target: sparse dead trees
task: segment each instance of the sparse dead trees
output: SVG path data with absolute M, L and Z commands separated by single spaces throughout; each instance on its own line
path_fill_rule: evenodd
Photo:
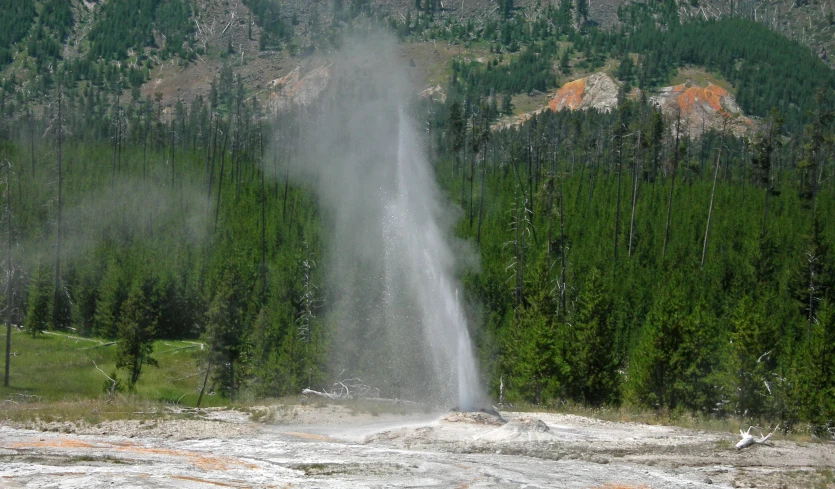
M 446 137 L 449 147 L 454 157 L 452 168 L 452 175 L 454 178 L 456 170 L 461 166 L 460 152 L 464 148 L 466 133 L 466 126 L 462 112 L 463 112 L 461 105 L 457 101 L 452 103 L 449 110 L 447 131 L 446 132 Z
M 124 113 L 117 97 L 112 114 L 112 132 L 113 130 L 112 140 L 113 144 L 111 170 L 111 189 L 115 183 L 116 175 L 120 170 L 121 164 L 121 154 L 123 135 L 123 125 Z
M 554 202 L 556 194 L 559 234 L 558 240 L 559 248 L 560 274 L 555 289 L 558 295 L 558 314 L 561 318 L 565 318 L 566 286 L 566 243 L 564 231 L 563 188 L 563 180 L 564 176 L 551 174 L 547 184 L 549 197 L 548 212 L 547 261 L 546 265 L 549 272 L 552 267 L 551 257 L 553 253 L 552 223 L 554 214 Z
M 312 278 L 312 272 L 316 265 L 311 255 L 309 243 L 305 242 L 305 259 L 301 262 L 301 266 L 303 293 L 301 299 L 301 308 L 296 317 L 298 338 L 303 342 L 309 344 L 311 343 L 311 322 L 315 317 L 315 309 L 319 303 L 316 292 L 317 288 L 313 283 Z
M 475 162 L 478 154 L 481 156 L 481 188 L 479 208 L 479 229 L 477 241 L 480 242 L 480 230 L 483 213 L 486 169 L 486 163 L 487 143 L 490 137 L 489 122 L 489 111 L 486 104 L 481 104 L 479 111 L 478 127 L 476 127 L 476 120 L 474 116 L 473 121 L 473 154 L 471 166 L 470 183 L 470 205 L 469 222 L 470 228 L 472 228 L 474 216 L 474 192 Z
M 527 238 L 530 236 L 533 225 L 531 220 L 532 212 L 524 195 L 520 196 L 517 188 L 516 196 L 510 211 L 511 216 L 510 229 L 513 237 L 511 241 L 506 242 L 505 245 L 513 248 L 513 252 L 511 260 L 505 270 L 513 272 L 507 281 L 514 280 L 514 288 L 515 306 L 518 307 L 522 304 L 524 297 L 524 281 L 525 251 Z
M 258 160 L 260 172 L 260 203 L 261 251 L 260 277 L 261 279 L 261 292 L 260 297 L 262 305 L 266 302 L 267 296 L 267 273 L 266 250 L 266 187 L 265 176 L 266 170 L 264 165 L 263 152 L 263 131 L 259 123 L 258 144 Z
M 218 184 L 215 215 L 214 224 L 214 230 L 217 231 L 221 203 L 221 199 L 224 176 L 224 167 L 227 143 L 228 139 L 229 128 L 225 127 L 223 134 L 223 141 L 222 148 L 220 152 L 220 169 L 218 179 Z
M 722 137 L 721 135 L 716 161 L 714 173 L 712 189 L 707 219 L 700 267 L 704 267 L 705 260 L 710 228 L 712 214 L 714 205 L 715 193 L 718 175 L 721 164 L 722 152 L 725 142 L 725 135 L 727 130 L 728 116 L 724 115 L 723 122 Z
M 13 279 L 14 269 L 12 259 L 12 240 L 11 187 L 11 178 L 12 170 L 11 163 L 7 158 L 2 163 L 6 170 L 4 177 L 6 204 L 5 213 L 5 217 L 7 228 L 7 258 L 6 262 L 7 266 L 6 281 L 6 330 L 5 353 L 4 387 L 9 387 L 10 369 L 11 343 L 11 330 L 13 303 Z
M 56 98 L 53 105 L 54 115 L 51 121 L 50 129 L 54 135 L 56 148 L 57 199 L 56 232 L 55 273 L 53 297 L 52 326 L 57 329 L 63 326 L 66 313 L 65 292 L 63 288 L 61 270 L 62 239 L 63 187 L 63 172 L 62 149 L 65 132 L 65 125 L 63 109 L 63 88 L 59 82 L 56 91 Z
M 623 101 L 619 111 L 620 113 L 615 134 L 617 158 L 617 182 L 615 212 L 614 234 L 613 241 L 613 274 L 617 274 L 618 248 L 620 229 L 621 185 L 622 176 L 623 150 L 623 140 L 625 136 L 630 109 L 629 104 Z
M 811 112 L 812 120 L 805 128 L 805 141 L 803 145 L 803 157 L 797 164 L 798 168 L 803 173 L 800 193 L 802 197 L 810 201 L 810 212 L 813 221 L 815 217 L 817 196 L 825 171 L 825 162 L 829 159 L 835 140 L 832 136 L 828 135 L 828 130 L 835 119 L 835 113 L 829 108 L 831 104 L 826 90 L 822 88 L 816 93 L 815 100 L 816 111 Z
M 634 134 L 635 138 L 635 143 L 633 153 L 631 190 L 631 205 L 630 226 L 628 242 L 628 257 L 631 258 L 633 253 L 633 247 L 635 231 L 635 222 L 639 185 L 639 177 L 641 169 L 641 157 L 644 144 L 644 117 L 645 111 L 642 110 L 637 129 Z
M 666 257 L 669 238 L 670 224 L 672 209 L 672 204 L 675 184 L 676 172 L 678 164 L 679 154 L 679 146 L 681 130 L 681 114 L 679 110 L 677 114 L 675 128 L 675 141 L 673 149 L 673 160 L 670 178 L 670 187 L 667 210 L 666 216 L 662 256 Z
M 761 231 L 761 235 L 765 234 L 767 227 L 769 196 L 773 193 L 772 178 L 772 155 L 781 145 L 779 139 L 779 135 L 781 131 L 783 122 L 776 108 L 773 108 L 764 122 L 763 126 L 763 131 L 758 134 L 754 149 L 753 165 L 756 169 L 760 178 L 760 182 L 764 189 L 763 217 Z

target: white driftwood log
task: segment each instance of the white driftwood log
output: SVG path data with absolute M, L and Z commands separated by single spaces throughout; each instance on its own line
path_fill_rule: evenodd
M 767 442 L 771 437 L 779 428 L 779 423 L 768 435 L 764 436 L 760 433 L 761 437 L 758 439 L 750 433 L 754 427 L 750 425 L 747 431 L 740 430 L 741 439 L 735 446 L 737 450 L 742 450 L 740 449 L 746 448 L 755 444 L 763 444 Z

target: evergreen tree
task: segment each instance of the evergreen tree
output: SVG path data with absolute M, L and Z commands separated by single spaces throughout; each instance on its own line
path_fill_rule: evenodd
M 617 404 L 619 396 L 618 350 L 615 337 L 617 329 L 616 320 L 612 305 L 604 288 L 600 270 L 594 267 L 586 277 L 586 282 L 577 299 L 577 309 L 570 321 L 573 337 L 567 348 L 570 371 L 570 391 L 575 399 L 586 405 L 598 406 L 606 404 Z
M 42 265 L 38 264 L 35 268 L 34 273 L 30 279 L 28 294 L 28 303 L 25 324 L 26 330 L 34 337 L 39 333 L 47 329 L 50 321 L 51 301 L 52 292 L 48 270 Z
M 157 366 L 157 361 L 151 357 L 156 329 L 157 320 L 148 306 L 147 299 L 141 287 L 135 285 L 131 289 L 122 309 L 118 323 L 118 337 L 116 359 L 116 367 L 126 369 L 128 373 L 128 388 L 134 390 L 144 365 Z

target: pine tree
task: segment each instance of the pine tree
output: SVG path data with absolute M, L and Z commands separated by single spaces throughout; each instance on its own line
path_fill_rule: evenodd
M 738 301 L 731 314 L 731 331 L 729 341 L 729 353 L 727 370 L 731 378 L 729 392 L 734 413 L 741 416 L 747 416 L 755 419 L 765 412 L 769 406 L 767 400 L 771 388 L 768 382 L 766 364 L 770 352 L 765 350 L 761 340 L 761 331 L 763 319 L 757 312 L 754 303 L 747 294 Z
M 128 386 L 130 390 L 134 390 L 144 365 L 157 366 L 157 361 L 151 357 L 156 330 L 157 320 L 148 306 L 148 301 L 141 286 L 133 286 L 123 306 L 118 323 L 118 337 L 116 359 L 116 367 L 128 370 Z
M 570 390 L 576 400 L 586 405 L 596 406 L 617 403 L 619 396 L 618 350 L 615 339 L 616 327 L 613 308 L 603 285 L 601 271 L 594 267 L 586 277 L 586 282 L 577 299 L 577 308 L 573 318 L 570 322 L 574 335 L 573 342 L 569 343 L 567 350 L 571 381 Z
M 47 329 L 49 324 L 52 292 L 49 279 L 46 268 L 39 263 L 35 268 L 34 274 L 31 276 L 29 285 L 27 313 L 25 323 L 26 329 L 33 338 L 39 333 Z
M 220 392 L 234 402 L 236 393 L 241 381 L 240 371 L 236 377 L 236 368 L 243 352 L 245 336 L 242 306 L 240 299 L 230 284 L 223 283 L 210 304 L 206 313 L 206 337 L 214 356 L 210 363 L 216 365 L 222 365 L 227 368 L 216 368 L 214 378 L 220 385 Z

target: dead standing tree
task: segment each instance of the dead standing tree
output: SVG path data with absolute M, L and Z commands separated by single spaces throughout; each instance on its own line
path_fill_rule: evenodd
M 528 201 L 524 196 L 520 197 L 517 189 L 515 200 L 511 209 L 511 217 L 510 230 L 513 234 L 513 239 L 505 243 L 505 246 L 513 246 L 513 256 L 505 271 L 512 270 L 512 274 L 507 280 L 515 279 L 514 291 L 515 303 L 515 307 L 519 307 L 522 303 L 524 298 L 524 271 L 526 239 L 531 233 L 532 224 L 531 220 L 532 212 L 528 206 Z
M 63 88 L 60 81 L 56 88 L 56 98 L 52 105 L 53 114 L 47 131 L 52 133 L 55 139 L 56 149 L 57 196 L 56 235 L 55 276 L 54 281 L 52 323 L 52 328 L 58 328 L 63 325 L 62 307 L 64 303 L 63 296 L 64 292 L 62 283 L 61 270 L 62 236 L 63 186 L 62 147 L 66 129 L 63 110 Z
M 6 169 L 4 181 L 5 187 L 6 201 L 5 216 L 7 227 L 7 254 L 6 309 L 6 331 L 5 354 L 4 387 L 9 387 L 11 346 L 11 330 L 13 302 L 13 277 L 14 269 L 12 259 L 12 240 L 11 209 L 11 180 L 12 170 L 11 163 L 7 158 L 3 161 L 3 165 Z
M 310 344 L 311 340 L 311 320 L 315 318 L 315 309 L 320 305 L 316 293 L 317 288 L 312 282 L 312 271 L 316 264 L 311 257 L 309 243 L 305 243 L 305 259 L 301 262 L 302 280 L 304 291 L 301 298 L 301 310 L 297 315 L 297 329 L 299 338 L 305 343 Z
M 675 181 L 679 155 L 679 146 L 681 130 L 681 114 L 679 109 L 676 117 L 675 136 L 675 140 L 673 150 L 673 159 L 670 180 L 670 189 L 666 217 L 662 255 L 665 259 L 666 258 L 669 236 L 671 215 L 672 211 L 672 204 L 674 193 Z
M 700 267 L 703 268 L 704 266 L 709 235 L 711 221 L 714 205 L 716 187 L 718 174 L 721 164 L 722 152 L 725 142 L 725 135 L 727 130 L 728 116 L 724 116 L 723 121 L 722 137 L 721 137 L 716 160 L 712 189 L 707 219 Z

